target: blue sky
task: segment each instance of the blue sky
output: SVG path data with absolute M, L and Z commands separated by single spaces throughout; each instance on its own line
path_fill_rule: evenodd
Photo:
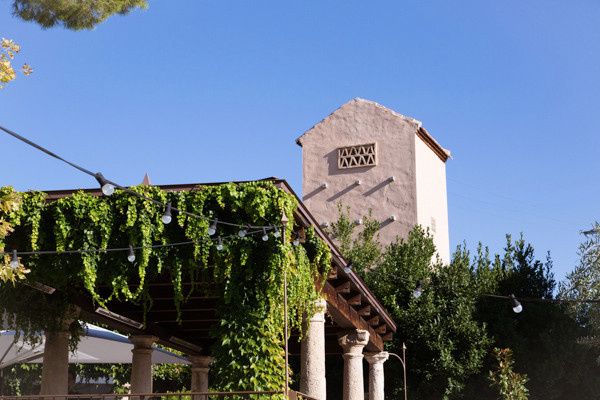
M 124 184 L 138 184 L 146 171 L 156 184 L 252 179 L 273 176 L 284 177 L 301 193 L 301 151 L 293 140 L 340 105 L 354 97 L 368 98 L 419 120 L 455 157 L 447 163 L 451 247 L 465 240 L 471 248 L 480 240 L 494 251 L 502 249 L 505 233 L 524 233 L 542 258 L 548 249 L 554 258 L 557 277 L 562 278 L 577 262 L 576 250 L 581 231 L 598 218 L 600 126 L 598 107 L 600 103 L 600 3 L 591 0 L 477 1 L 359 1 L 243 2 L 184 0 L 150 0 L 150 9 L 112 18 L 92 31 L 73 32 L 58 28 L 44 30 L 10 16 L 10 0 L 0 0 L 0 36 L 13 38 L 23 46 L 19 61 L 28 61 L 36 71 L 28 78 L 20 77 L 0 93 L 0 124 L 27 135 L 69 158 Z M 0 136 L 3 161 L 0 170 L 0 185 L 9 184 L 21 189 L 52 189 L 94 186 L 89 178 L 5 136 Z

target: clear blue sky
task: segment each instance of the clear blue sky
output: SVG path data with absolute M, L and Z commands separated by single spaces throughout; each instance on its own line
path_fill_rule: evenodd
M 9 0 L 0 3 L 0 36 L 13 38 L 24 47 L 20 60 L 29 62 L 36 70 L 30 78 L 20 78 L 0 93 L 0 122 L 123 184 L 138 184 L 146 171 L 156 184 L 251 179 L 272 176 L 283 177 L 301 192 L 301 151 L 293 139 L 352 97 L 368 98 L 419 120 L 455 156 L 447 165 L 452 248 L 464 240 L 473 248 L 479 240 L 495 251 L 502 248 L 505 233 L 524 232 L 542 257 L 550 249 L 559 279 L 575 265 L 579 231 L 598 219 L 600 127 L 600 5 L 596 0 L 416 1 L 246 1 L 150 0 L 150 9 L 112 18 L 92 31 L 72 32 L 59 28 L 44 30 L 11 17 Z M 9 184 L 21 189 L 52 189 L 94 186 L 91 179 L 1 134 L 0 185 Z

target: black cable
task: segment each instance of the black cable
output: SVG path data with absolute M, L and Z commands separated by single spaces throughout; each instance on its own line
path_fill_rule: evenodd
M 523 298 L 519 297 L 517 298 L 519 301 L 532 302 L 536 302 L 559 303 L 600 303 L 600 299 L 585 299 L 581 300 L 575 299 L 555 299 L 533 298 Z M 505 299 L 510 300 L 511 298 L 510 296 L 506 296 L 489 294 L 483 294 L 483 296 L 493 298 Z
M 129 251 L 130 247 L 123 247 L 119 248 L 91 249 L 63 250 L 65 251 L 51 250 L 27 251 L 17 251 L 17 256 L 46 255 L 65 255 L 89 253 L 121 252 Z M 154 249 L 161 248 L 182 246 L 201 243 L 201 241 L 186 241 L 182 242 L 178 242 L 165 244 L 159 244 L 147 246 L 132 246 L 133 250 Z M 220 240 L 227 240 L 238 237 L 237 233 L 223 237 L 219 236 L 214 238 L 208 238 L 208 240 L 214 242 Z M 261 230 L 247 232 L 246 236 L 250 236 L 264 232 Z M 1 251 L 0 255 L 12 255 L 13 251 Z
M 67 160 L 53 152 L 13 131 L 1 126 L 0 129 L 9 135 L 41 151 L 48 155 L 61 161 L 86 174 L 98 179 L 99 173 L 95 173 L 77 164 Z M 166 207 L 168 205 L 146 196 L 128 188 L 106 179 L 106 182 L 121 190 L 134 195 L 145 200 L 162 207 Z M 238 227 L 239 228 L 253 228 L 278 229 L 278 226 L 256 226 L 231 223 L 218 220 L 217 223 L 222 225 Z M 181 214 L 206 220 L 211 221 L 216 221 L 205 216 L 182 210 L 175 207 L 171 207 L 171 210 Z

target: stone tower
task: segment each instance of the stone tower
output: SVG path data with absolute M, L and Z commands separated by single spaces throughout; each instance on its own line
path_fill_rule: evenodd
M 394 240 L 396 236 L 405 237 L 416 224 L 431 229 L 438 252 L 444 262 L 449 262 L 449 239 L 445 164 L 450 155 L 449 151 L 441 147 L 417 120 L 399 114 L 372 101 L 356 98 L 343 105 L 298 138 L 296 142 L 303 148 L 303 200 L 311 212 L 321 224 L 326 225 L 338 219 L 338 203 L 351 208 L 351 217 L 358 220 L 372 209 L 373 217 L 381 222 L 379 236 L 382 243 L 387 244 Z

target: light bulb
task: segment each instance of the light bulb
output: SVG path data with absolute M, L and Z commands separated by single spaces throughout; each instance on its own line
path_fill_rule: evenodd
M 262 240 L 264 241 L 268 241 L 269 237 L 266 231 L 266 228 L 263 228 L 263 233 Z
M 115 186 L 105 179 L 101 172 L 95 173 L 95 177 L 99 184 L 100 184 L 102 193 L 107 196 L 111 196 L 114 192 L 115 190 Z
M 417 299 L 422 295 L 423 291 L 423 289 L 421 281 L 418 281 L 415 289 L 412 294 L 413 298 Z
M 513 307 L 513 311 L 516 313 L 518 313 L 522 312 L 523 308 L 521 304 L 517 305 L 519 306 Z
M 300 243 L 300 238 L 298 234 L 294 232 L 294 239 L 292 243 L 294 246 L 298 246 Z
M 164 224 L 168 224 L 172 221 L 171 208 L 171 203 L 167 203 L 164 214 L 163 215 L 161 219 Z
M 238 236 L 241 238 L 245 237 L 247 233 L 247 229 L 245 228 L 243 228 L 238 231 Z
M 127 260 L 132 263 L 134 262 L 136 258 L 134 250 L 132 246 L 130 244 L 129 248 L 128 257 L 127 255 Z
M 218 242 L 216 246 L 216 249 L 219 251 L 223 250 L 223 243 L 221 237 L 219 237 L 218 240 Z
M 10 267 L 13 269 L 18 269 L 20 264 L 19 261 L 18 257 L 17 252 L 16 250 L 13 250 L 12 257 L 12 259 L 10 263 Z
M 102 193 L 107 196 L 111 196 L 114 193 L 115 189 L 114 185 L 110 184 L 111 183 L 106 183 L 106 184 L 102 186 Z
M 275 238 L 279 238 L 281 236 L 281 232 L 280 232 L 279 228 L 274 226 L 273 229 L 274 230 L 273 235 Z
M 521 303 L 518 301 L 514 295 L 515 294 L 511 294 L 509 297 L 513 311 L 513 312 L 518 313 L 522 312 L 523 308 Z
M 217 229 L 217 225 L 218 219 L 215 219 L 211 225 L 209 226 L 208 230 L 208 234 L 209 236 L 213 236 L 216 233 Z

